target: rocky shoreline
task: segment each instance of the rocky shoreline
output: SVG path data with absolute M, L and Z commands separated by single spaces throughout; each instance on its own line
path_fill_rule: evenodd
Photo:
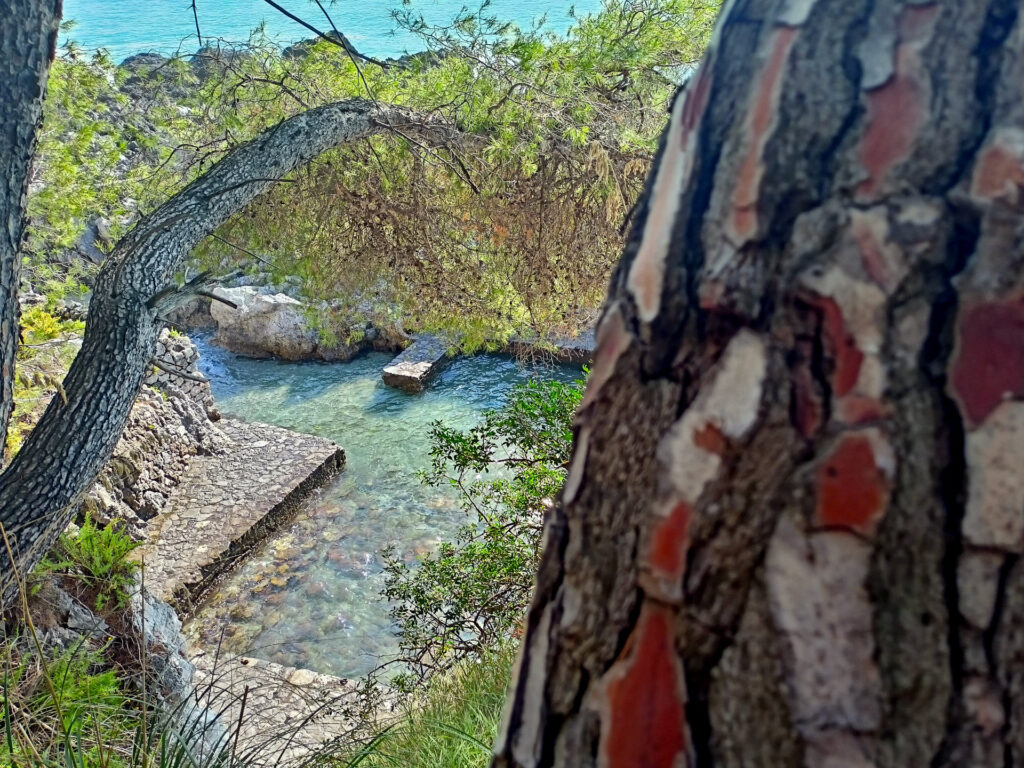
M 344 468 L 345 452 L 331 441 L 272 426 L 223 418 L 216 407 L 210 386 L 198 368 L 199 350 L 179 328 L 215 330 L 214 342 L 240 355 L 298 361 L 346 361 L 367 350 L 395 352 L 399 355 L 381 371 L 383 382 L 412 392 L 421 391 L 451 358 L 457 341 L 429 336 L 412 337 L 384 317 L 336 322 L 327 332 L 315 322 L 332 308 L 311 306 L 303 300 L 299 281 L 274 286 L 238 285 L 216 289 L 216 299 L 199 298 L 179 309 L 159 338 L 152 368 L 111 458 L 82 503 L 81 514 L 102 525 L 115 520 L 141 546 L 131 555 L 143 564 L 142 578 L 123 617 L 112 625 L 56 585 L 37 598 L 36 605 L 44 605 L 47 644 L 67 649 L 86 638 L 93 646 L 119 636 L 124 644 L 144 647 L 158 696 L 171 710 L 185 706 L 190 718 L 219 721 L 213 712 L 227 717 L 243 696 L 250 696 L 263 714 L 240 737 L 255 745 L 275 727 L 289 742 L 286 757 L 296 759 L 352 726 L 343 712 L 350 710 L 355 686 L 328 675 L 220 653 L 219 649 L 188 645 L 181 627 L 212 586 L 293 515 L 302 502 Z M 513 355 L 577 363 L 590 359 L 592 336 L 575 340 L 511 340 L 502 351 Z M 300 738 L 294 732 L 295 726 L 308 720 L 312 724 Z M 82 317 L 88 311 L 85 303 L 69 307 Z
M 336 311 L 329 303 L 309 304 L 303 300 L 299 278 L 287 278 L 283 284 L 274 286 L 238 285 L 215 289 L 214 298 L 198 297 L 180 308 L 170 319 L 185 329 L 213 329 L 215 343 L 239 355 L 256 358 L 273 358 L 290 361 L 345 362 L 366 351 L 392 352 L 398 355 L 381 370 L 383 383 L 411 392 L 422 391 L 436 375 L 457 353 L 459 339 L 424 333 L 410 334 L 395 322 L 366 310 L 360 318 L 335 319 L 328 324 L 322 320 Z M 555 363 L 585 364 L 591 361 L 595 347 L 594 332 L 590 330 L 575 337 L 515 337 L 491 350 L 519 358 L 540 359 Z

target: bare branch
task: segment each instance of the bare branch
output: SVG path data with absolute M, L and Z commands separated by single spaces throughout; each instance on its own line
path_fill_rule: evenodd
M 171 375 L 192 381 L 203 383 L 209 382 L 205 377 L 194 375 L 189 372 L 178 369 L 160 360 L 154 359 L 151 362 L 154 367 Z
M 199 23 L 198 14 L 196 4 L 196 0 L 192 0 L 191 5 L 191 9 L 193 13 L 198 41 L 201 48 L 203 44 L 202 36 Z
M 289 11 L 273 0 L 263 0 L 268 4 L 287 17 L 314 33 L 320 38 L 341 48 L 350 55 L 383 68 L 387 68 L 392 65 L 360 53 L 336 27 L 331 23 L 336 36 L 325 33 L 295 14 Z

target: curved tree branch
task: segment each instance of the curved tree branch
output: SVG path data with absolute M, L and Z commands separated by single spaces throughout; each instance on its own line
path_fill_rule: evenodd
M 286 120 L 232 151 L 202 176 L 142 220 L 118 243 L 96 280 L 83 344 L 64 382 L 67 403 L 54 399 L 14 460 L 0 478 L 0 523 L 14 545 L 18 567 L 25 573 L 34 566 L 71 519 L 76 504 L 109 457 L 119 439 L 150 362 L 160 327 L 159 319 L 165 300 L 172 301 L 174 276 L 186 256 L 208 235 L 277 181 L 331 148 L 395 129 L 423 134 L 442 143 L 451 137 L 451 130 L 435 118 L 423 118 L 403 108 L 353 100 L 318 107 Z M 0 607 L 9 605 L 15 586 L 7 554 L 0 554 Z

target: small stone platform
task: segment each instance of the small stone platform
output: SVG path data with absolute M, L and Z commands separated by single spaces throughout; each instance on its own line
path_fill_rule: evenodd
M 429 382 L 450 360 L 447 351 L 448 346 L 445 341 L 435 336 L 419 335 L 411 345 L 396 357 L 383 369 L 382 378 L 385 384 L 410 392 L 421 392 Z
M 296 510 L 302 500 L 344 468 L 345 454 L 333 441 L 264 424 L 243 422 L 226 418 L 217 424 L 230 440 L 229 448 L 219 455 L 196 455 L 162 510 L 147 525 L 147 542 L 132 554 L 145 563 L 145 587 L 157 597 L 172 604 L 183 617 L 190 613 L 197 599 L 219 575 L 228 570 Z

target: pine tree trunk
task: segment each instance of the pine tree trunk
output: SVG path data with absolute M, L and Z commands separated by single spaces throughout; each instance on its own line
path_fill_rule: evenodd
M 13 401 L 15 357 L 19 341 L 19 317 L 17 296 L 19 280 L 20 252 L 25 220 L 25 203 L 48 74 L 55 50 L 61 11 L 61 0 L 0 0 L 0 457 L 2 457 Z
M 642 212 L 612 283 L 601 323 L 596 361 L 578 417 L 574 455 L 562 502 L 547 524 L 544 557 L 494 767 L 572 766 L 576 768 L 1009 766 L 1024 764 L 1024 362 L 1024 23 L 1021 0 L 738 0 L 726 4 L 706 60 L 676 100 Z

